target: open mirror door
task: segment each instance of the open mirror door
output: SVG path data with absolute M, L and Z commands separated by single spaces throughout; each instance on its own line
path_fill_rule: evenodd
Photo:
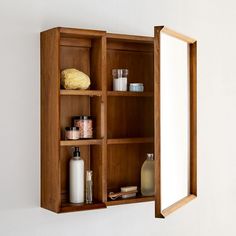
M 154 48 L 154 84 L 155 127 L 155 181 L 156 185 L 155 208 L 155 216 L 159 218 L 164 218 L 193 199 L 197 196 L 197 153 L 196 112 L 197 108 L 196 97 L 196 40 L 190 38 L 175 32 L 162 26 L 155 27 Z

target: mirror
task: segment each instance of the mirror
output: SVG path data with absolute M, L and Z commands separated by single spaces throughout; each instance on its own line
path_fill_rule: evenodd
M 161 32 L 160 35 L 160 112 L 160 133 L 161 139 L 160 143 L 161 167 L 161 210 L 163 210 L 190 194 L 190 114 L 190 98 L 189 59 L 189 43 Z

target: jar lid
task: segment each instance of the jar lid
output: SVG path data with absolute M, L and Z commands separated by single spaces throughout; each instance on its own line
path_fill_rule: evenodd
M 78 120 L 76 119 L 83 120 L 91 120 L 92 118 L 92 116 L 88 116 L 82 115 L 80 116 L 74 116 L 73 115 L 72 120 Z
M 128 74 L 128 69 L 112 69 L 112 74 L 113 76 L 117 76 L 119 78 L 126 77 Z
M 79 129 L 79 127 L 66 127 L 65 130 L 68 131 L 78 131 Z
M 124 69 L 120 68 L 122 69 L 112 69 L 113 72 L 118 72 L 116 71 L 128 73 L 128 69 Z
M 130 86 L 143 86 L 143 83 L 130 83 Z

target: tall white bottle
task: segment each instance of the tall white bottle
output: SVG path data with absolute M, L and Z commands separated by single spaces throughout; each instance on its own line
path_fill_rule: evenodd
M 79 147 L 75 147 L 75 151 L 74 149 L 73 155 L 70 161 L 70 168 L 69 173 L 70 171 L 69 178 L 70 184 L 69 188 L 70 194 L 70 202 L 73 203 L 83 203 L 84 201 L 84 162 L 80 157 L 80 152 Z

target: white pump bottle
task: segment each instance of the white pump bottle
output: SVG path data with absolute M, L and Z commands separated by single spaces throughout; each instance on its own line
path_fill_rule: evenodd
M 84 201 L 84 162 L 80 157 L 80 152 L 79 147 L 75 147 L 75 151 L 74 149 L 73 155 L 70 161 L 69 179 L 70 183 L 69 187 L 70 195 L 70 202 L 73 203 L 83 203 Z

